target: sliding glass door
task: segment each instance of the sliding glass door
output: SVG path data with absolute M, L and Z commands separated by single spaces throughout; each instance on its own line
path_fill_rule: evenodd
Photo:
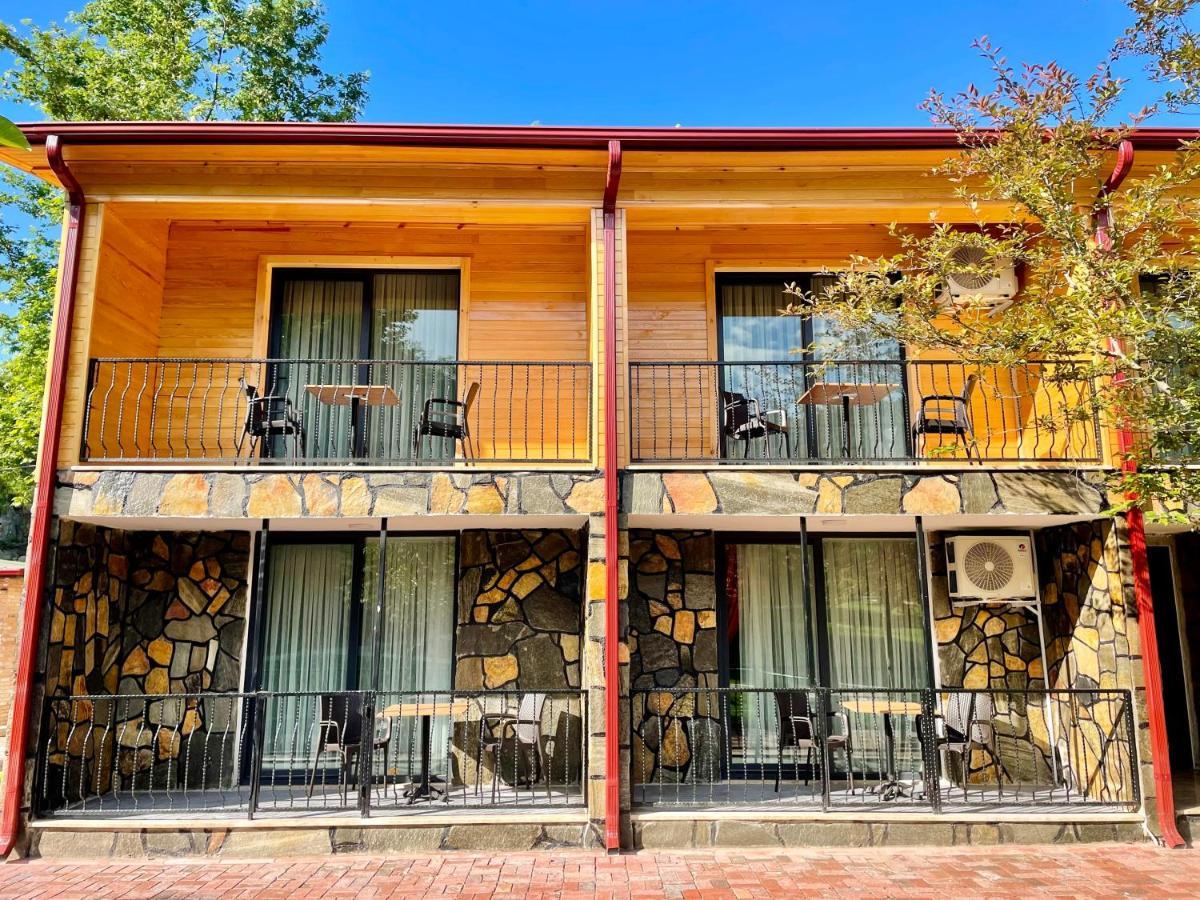
M 899 345 L 892 341 L 879 341 L 843 331 L 832 319 L 812 315 L 783 316 L 782 311 L 794 298 L 784 292 L 791 282 L 806 291 L 821 293 L 837 283 L 833 276 L 809 273 L 722 273 L 716 284 L 724 457 L 815 459 L 884 459 L 904 456 L 907 440 L 902 359 Z M 742 441 L 726 410 L 734 403 L 746 403 L 750 414 L 764 417 L 772 424 L 751 433 L 761 435 Z
M 272 769 L 311 769 L 319 694 L 372 689 L 387 693 L 447 690 L 451 688 L 454 617 L 456 538 L 449 536 L 388 536 L 381 617 L 378 613 L 379 538 L 353 537 L 338 539 L 273 540 L 261 621 L 261 689 L 273 693 L 311 695 L 274 698 L 266 704 L 265 759 Z M 434 747 L 445 747 L 445 735 L 435 736 Z
M 279 269 L 273 275 L 271 357 L 280 360 L 271 376 L 276 391 L 295 403 L 304 424 L 307 456 L 338 459 L 362 454 L 375 459 L 407 459 L 412 453 L 414 429 L 426 399 L 458 399 L 456 368 L 460 279 L 457 270 Z M 392 390 L 370 392 L 353 422 L 354 410 L 337 389 L 365 385 L 385 386 Z M 454 456 L 453 442 L 430 438 L 422 448 L 429 457 Z M 288 452 L 278 437 L 271 450 L 275 455 Z
M 800 543 L 742 541 L 724 544 L 725 566 L 723 616 L 725 640 L 721 683 L 733 689 L 728 723 L 734 765 L 773 765 L 777 754 L 776 693 L 821 685 L 832 689 L 833 708 L 845 712 L 856 700 L 915 699 L 930 682 L 927 616 L 918 579 L 916 540 L 910 537 L 839 537 L 810 536 L 808 567 L 812 596 L 804 598 Z M 862 738 L 862 747 L 877 756 L 879 725 L 870 715 L 849 712 L 852 730 Z M 899 716 L 895 725 L 901 760 L 906 761 L 915 740 L 910 717 Z

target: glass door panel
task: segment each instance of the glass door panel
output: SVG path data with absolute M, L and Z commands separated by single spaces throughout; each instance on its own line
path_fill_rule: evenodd
M 769 689 L 799 690 L 814 685 L 813 634 L 801 581 L 801 547 L 794 544 L 730 544 L 726 549 L 736 569 L 735 592 L 727 594 L 727 633 L 728 687 L 760 690 L 731 694 L 729 725 L 735 745 L 735 760 L 748 764 L 774 764 L 778 754 L 778 733 L 775 695 Z
M 354 589 L 355 547 L 351 543 L 323 544 L 277 544 L 271 548 L 263 634 L 262 690 L 273 692 L 336 692 L 352 688 L 354 659 L 349 655 L 350 639 L 355 627 Z M 269 700 L 265 708 L 264 769 L 309 770 L 313 761 L 317 701 L 316 697 L 286 697 Z
M 368 444 L 372 458 L 407 458 L 412 452 L 412 435 L 427 399 L 459 400 L 457 367 L 451 363 L 457 358 L 459 294 L 459 273 L 455 271 L 377 273 L 373 276 L 372 294 L 370 359 L 383 363 L 375 366 L 372 383 L 391 385 L 400 401 L 394 407 L 379 406 L 369 410 Z M 446 459 L 455 457 L 454 441 L 448 438 L 424 437 L 418 450 L 421 458 Z
M 834 690 L 832 700 L 834 707 L 853 701 L 888 700 L 918 701 L 920 689 L 929 683 L 924 634 L 925 616 L 917 574 L 917 543 L 910 538 L 876 539 L 827 538 L 821 541 L 822 573 L 827 634 L 829 683 Z M 857 758 L 864 764 L 884 766 L 883 723 L 879 714 L 848 710 Z M 898 766 L 903 773 L 917 771 L 921 762 L 913 715 L 892 715 Z M 871 693 L 881 689 L 894 689 L 902 693 Z
M 308 385 L 349 385 L 358 381 L 358 371 L 350 361 L 358 359 L 362 354 L 364 284 L 360 278 L 323 278 L 316 274 L 279 273 L 278 297 L 274 356 L 283 361 L 274 368 L 272 393 L 287 397 L 299 412 L 304 425 L 306 457 L 312 458 L 346 459 L 351 456 L 351 424 L 349 406 L 323 403 L 307 390 Z M 291 437 L 274 437 L 272 445 L 272 456 L 289 455 Z

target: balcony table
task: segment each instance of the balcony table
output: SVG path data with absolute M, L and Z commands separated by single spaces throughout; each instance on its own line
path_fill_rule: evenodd
M 797 401 L 802 404 L 815 405 L 840 406 L 842 414 L 843 430 L 842 439 L 843 459 L 851 459 L 850 428 L 852 406 L 869 406 L 880 402 L 894 391 L 901 388 L 900 383 L 864 383 L 823 381 L 813 384 Z
M 418 783 L 409 785 L 404 792 L 410 806 L 421 800 L 432 800 L 448 796 L 448 791 L 435 785 L 430 777 L 430 745 L 431 721 L 434 716 L 460 716 L 467 712 L 470 702 L 466 699 L 461 698 L 443 702 L 434 701 L 418 702 L 403 702 L 390 705 L 377 713 L 377 718 L 383 719 L 420 717 L 421 721 L 421 778 Z
M 356 459 L 365 456 L 365 435 L 360 427 L 360 422 L 363 406 L 393 407 L 399 404 L 399 397 L 390 385 L 324 385 L 308 384 L 304 389 L 319 402 L 335 406 L 350 406 L 351 453 Z
M 876 788 L 882 800 L 889 801 L 908 794 L 906 786 L 900 781 L 896 773 L 894 732 L 892 720 L 893 715 L 907 716 L 920 714 L 923 710 L 920 702 L 879 697 L 845 699 L 841 704 L 846 710 L 864 715 L 873 714 L 882 716 L 884 737 L 886 771 L 880 785 Z

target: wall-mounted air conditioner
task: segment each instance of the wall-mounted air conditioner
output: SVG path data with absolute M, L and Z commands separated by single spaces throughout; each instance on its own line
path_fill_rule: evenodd
M 955 600 L 968 600 L 987 603 L 1035 600 L 1038 594 L 1035 582 L 1034 565 L 1030 541 L 1027 535 L 965 535 L 946 538 L 945 546 L 950 599 Z
M 993 315 L 1010 306 L 1019 289 L 1015 265 L 1010 259 L 995 260 L 990 277 L 987 272 L 978 270 L 986 261 L 985 252 L 979 247 L 965 245 L 954 251 L 953 260 L 963 265 L 963 271 L 949 273 L 946 288 L 947 300 L 956 306 L 979 306 Z

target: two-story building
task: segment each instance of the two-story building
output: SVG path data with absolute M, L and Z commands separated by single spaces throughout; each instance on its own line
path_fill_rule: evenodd
M 851 340 L 817 317 L 780 316 L 786 283 L 818 290 L 849 258 L 893 249 L 888 223 L 1006 221 L 1007 208 L 968 209 L 930 168 L 958 148 L 955 134 L 936 130 L 693 130 L 271 124 L 49 123 L 26 127 L 34 152 L 5 151 L 3 160 L 63 187 L 69 198 L 21 633 L 2 839 L 25 852 L 260 855 L 402 849 L 837 844 L 1142 839 L 1146 830 L 1175 839 L 1170 770 L 1189 774 L 1199 745 L 1186 634 L 1200 627 L 1188 535 L 1144 534 L 1140 516 L 1107 516 L 1114 435 L 1096 416 L 1061 416 L 1100 389 L 1056 359 L 1003 368 L 968 365 L 934 349 Z M 1139 132 L 1134 171 L 1175 150 L 1180 133 Z

